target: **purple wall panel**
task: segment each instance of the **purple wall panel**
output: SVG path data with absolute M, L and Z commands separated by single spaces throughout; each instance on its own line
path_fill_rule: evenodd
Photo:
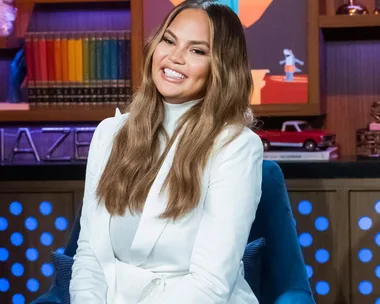
M 131 24 L 130 7 L 128 2 L 109 2 L 107 3 L 82 3 L 40 4 L 36 5 L 28 28 L 28 32 L 60 31 L 90 31 L 123 30 L 130 29 Z
M 0 58 L 0 101 L 6 101 L 7 97 L 9 81 L 10 67 L 12 57 L 7 57 L 3 56 L 1 57 Z
M 368 41 L 330 41 L 326 43 L 326 62 L 328 70 L 327 77 L 327 93 L 329 96 L 340 95 L 371 95 L 380 96 L 380 41 L 376 40 L 370 40 Z

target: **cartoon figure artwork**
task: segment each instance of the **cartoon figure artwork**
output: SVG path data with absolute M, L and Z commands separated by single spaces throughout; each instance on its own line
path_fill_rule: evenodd
M 307 104 L 309 100 L 309 89 L 307 55 L 307 19 L 308 9 L 307 1 L 281 0 L 216 0 L 225 5 L 229 6 L 238 16 L 243 26 L 247 29 L 246 34 L 248 54 L 250 63 L 254 89 L 251 96 L 250 104 L 254 106 L 263 105 L 296 104 Z M 295 30 L 298 34 L 296 42 L 293 38 L 288 40 L 293 42 L 284 50 L 283 39 L 277 39 L 275 35 L 267 35 L 266 33 L 275 33 L 283 37 L 294 36 Z M 166 0 L 174 5 L 179 4 L 185 0 Z M 278 23 L 278 12 L 281 12 L 282 20 Z M 266 51 L 269 44 L 271 48 L 271 52 Z M 283 52 L 284 58 L 277 56 Z
M 270 73 L 270 69 L 254 69 L 256 70 L 251 70 L 252 79 L 253 81 L 253 85 L 254 89 L 251 98 L 250 104 L 254 105 L 258 105 L 261 104 L 261 92 L 263 88 L 266 84 L 266 82 L 264 78 L 266 74 Z
M 294 73 L 303 71 L 299 69 L 296 65 L 297 64 L 304 65 L 304 62 L 295 57 L 295 56 L 292 50 L 288 49 L 284 49 L 283 53 L 285 57 L 285 59 L 280 61 L 280 65 L 284 65 L 285 64 L 284 68 L 285 74 L 285 81 L 294 81 Z

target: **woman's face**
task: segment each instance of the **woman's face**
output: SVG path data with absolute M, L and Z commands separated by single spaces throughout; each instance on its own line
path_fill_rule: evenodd
M 208 15 L 203 11 L 198 9 L 187 9 L 178 14 L 167 29 L 162 40 L 157 46 L 153 54 L 152 71 L 153 80 L 158 90 L 167 102 L 177 104 L 196 99 L 201 98 L 205 95 L 205 90 L 209 76 L 211 67 L 210 32 Z

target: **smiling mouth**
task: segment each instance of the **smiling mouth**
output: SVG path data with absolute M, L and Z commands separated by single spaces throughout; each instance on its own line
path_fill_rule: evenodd
M 176 71 L 172 70 L 168 68 L 164 68 L 163 71 L 164 75 L 169 78 L 179 80 L 183 80 L 187 78 L 186 76 Z

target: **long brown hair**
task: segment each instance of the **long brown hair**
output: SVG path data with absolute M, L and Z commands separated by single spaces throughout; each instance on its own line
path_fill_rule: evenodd
M 226 126 L 234 126 L 236 131 L 226 144 L 238 136 L 247 124 L 252 125 L 253 117 L 250 113 L 249 104 L 252 87 L 251 73 L 248 62 L 246 44 L 243 28 L 237 16 L 230 8 L 215 1 L 190 0 L 184 2 L 173 9 L 158 30 L 144 48 L 144 60 L 141 85 L 134 96 L 132 102 L 127 110 L 130 114 L 115 137 L 111 153 L 97 188 L 97 195 L 100 201 L 103 200 L 109 213 L 123 215 L 127 208 L 131 213 L 142 212 L 148 193 L 176 135 L 181 131 L 172 166 L 162 188 L 168 191 L 167 207 L 161 218 L 174 219 L 181 218 L 196 207 L 200 201 L 202 175 L 216 139 Z M 211 41 L 211 73 L 207 86 L 206 94 L 203 100 L 195 105 L 181 118 L 171 140 L 163 127 L 165 113 L 162 97 L 156 88 L 152 79 L 152 59 L 155 48 L 161 40 L 167 28 L 180 12 L 191 8 L 200 9 L 207 13 L 210 21 Z M 160 156 L 160 139 L 163 135 L 166 140 L 166 149 Z

